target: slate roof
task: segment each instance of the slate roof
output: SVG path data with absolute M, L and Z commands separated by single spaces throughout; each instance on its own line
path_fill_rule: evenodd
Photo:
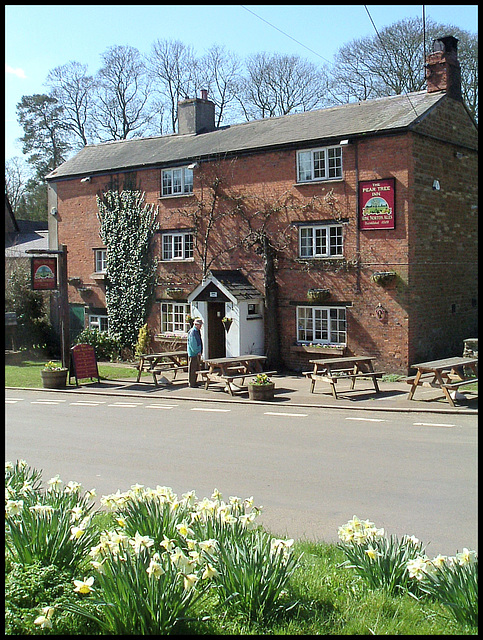
M 261 293 L 254 287 L 242 273 L 240 270 L 211 270 L 210 273 L 216 281 L 217 281 L 238 300 L 245 299 L 259 298 L 262 297 Z
M 58 167 L 47 176 L 48 181 L 62 178 L 154 166 L 170 165 L 212 157 L 221 154 L 230 154 L 296 145 L 302 148 L 317 140 L 326 144 L 337 143 L 343 138 L 379 133 L 385 133 L 413 127 L 446 95 L 444 91 L 431 93 L 424 91 L 347 104 L 334 107 L 226 126 L 211 132 L 199 134 L 176 134 L 103 143 L 96 145 L 88 145 L 75 156 Z

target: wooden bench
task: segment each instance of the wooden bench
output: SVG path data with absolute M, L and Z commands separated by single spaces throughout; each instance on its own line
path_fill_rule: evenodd
M 188 366 L 187 365 L 181 366 L 156 367 L 152 369 L 147 368 L 142 370 L 152 374 L 155 385 L 158 386 L 157 376 L 162 375 L 167 372 L 174 372 L 173 379 L 177 379 L 176 378 L 178 371 L 188 372 Z
M 333 395 L 337 398 L 335 386 L 338 380 L 345 379 L 351 379 L 351 389 L 355 388 L 355 382 L 357 378 L 368 378 L 373 380 L 376 393 L 380 393 L 376 379 L 382 377 L 385 372 L 362 372 L 354 373 L 352 369 L 340 369 L 329 374 L 327 371 L 318 372 L 314 374 L 314 371 L 303 372 L 303 374 L 311 380 L 311 385 L 310 392 L 314 393 L 315 383 L 317 378 L 329 383 L 331 387 Z
M 422 374 L 418 382 L 418 386 L 422 386 L 426 382 L 427 386 L 431 386 L 431 383 L 435 382 L 436 378 L 434 374 L 432 373 L 424 373 L 426 374 Z M 407 383 L 412 385 L 416 379 L 416 375 L 405 378 Z M 438 385 L 440 384 L 436 385 L 434 386 L 440 386 Z
M 448 391 L 456 391 L 460 387 L 472 384 L 478 383 L 478 378 L 471 378 L 464 380 L 456 380 L 449 382 L 445 383 L 441 386 Z M 448 393 L 447 398 L 451 406 L 455 406 L 453 399 Z
M 215 380 L 221 380 L 225 382 L 225 390 L 229 392 L 232 396 L 234 395 L 232 386 L 231 385 L 232 381 L 237 379 L 241 379 L 242 387 L 245 378 L 254 377 L 258 374 L 253 372 L 248 373 L 244 372 L 244 373 L 215 374 L 210 374 L 215 377 Z M 209 389 L 209 384 L 211 380 L 210 375 L 208 370 L 206 370 L 197 372 L 204 378 L 205 389 Z M 268 376 L 277 374 L 277 371 L 265 371 L 263 372 L 259 372 Z

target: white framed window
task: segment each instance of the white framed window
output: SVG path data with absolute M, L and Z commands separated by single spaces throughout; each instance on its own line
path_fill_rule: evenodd
M 193 170 L 186 167 L 165 169 L 161 171 L 162 185 L 162 196 L 167 196 L 188 194 L 193 192 Z
M 95 273 L 105 273 L 107 268 L 107 249 L 94 249 L 95 259 Z
M 162 234 L 162 260 L 166 261 L 173 260 L 187 260 L 193 258 L 193 234 L 189 232 L 171 232 Z
M 89 329 L 97 329 L 102 332 L 108 332 L 108 319 L 107 315 L 88 315 L 88 325 Z
M 324 225 L 309 225 L 299 227 L 299 257 L 304 258 L 343 256 L 343 226 L 339 224 L 328 224 Z
M 160 304 L 161 310 L 161 333 L 169 333 L 184 334 L 191 328 L 185 317 L 190 313 L 190 304 L 170 302 L 164 302 Z
M 305 150 L 297 152 L 297 182 L 306 182 L 338 179 L 342 179 L 342 148 L 339 146 L 334 146 L 315 149 Z
M 345 345 L 347 340 L 346 311 L 345 307 L 337 307 L 299 306 L 297 309 L 297 341 L 300 343 Z

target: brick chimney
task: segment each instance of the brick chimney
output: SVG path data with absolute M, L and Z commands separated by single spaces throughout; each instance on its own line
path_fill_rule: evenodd
M 207 98 L 208 90 L 201 90 L 201 98 L 187 99 L 178 103 L 178 134 L 199 134 L 209 132 L 215 130 L 215 104 Z
M 461 85 L 461 70 L 457 55 L 457 49 L 458 39 L 452 36 L 444 36 L 433 41 L 433 52 L 426 57 L 425 74 L 427 85 L 427 92 L 430 93 L 443 90 L 451 97 L 462 102 Z

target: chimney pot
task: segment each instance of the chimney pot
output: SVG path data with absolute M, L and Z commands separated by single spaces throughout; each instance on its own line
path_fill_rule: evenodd
M 201 99 L 203 100 L 207 100 L 208 98 L 208 91 L 205 89 L 201 89 Z

